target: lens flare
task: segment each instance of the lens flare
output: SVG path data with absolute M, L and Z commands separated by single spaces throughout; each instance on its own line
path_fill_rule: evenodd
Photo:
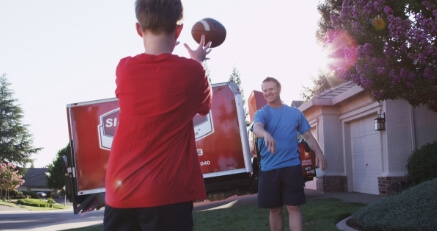
M 376 30 L 380 31 L 386 28 L 386 23 L 384 19 L 380 17 L 375 17 L 373 20 L 373 24 Z
M 121 180 L 117 180 L 115 183 L 115 187 L 118 188 L 120 188 L 122 185 L 123 184 Z
M 355 65 L 358 57 L 358 53 L 357 44 L 355 40 L 347 31 L 341 30 L 329 30 L 325 35 L 324 47 L 328 57 L 330 60 L 328 63 L 328 67 L 335 72 L 340 73 L 347 71 L 351 66 Z

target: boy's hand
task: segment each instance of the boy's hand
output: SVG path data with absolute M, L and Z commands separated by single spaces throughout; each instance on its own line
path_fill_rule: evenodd
M 191 58 L 196 60 L 200 62 L 204 62 L 202 61 L 209 59 L 205 56 L 208 55 L 211 51 L 211 47 L 210 49 L 211 43 L 212 42 L 208 42 L 205 46 L 205 37 L 206 36 L 202 35 L 201 40 L 197 49 L 196 50 L 192 50 L 186 43 L 184 45 L 187 50 L 188 51 Z

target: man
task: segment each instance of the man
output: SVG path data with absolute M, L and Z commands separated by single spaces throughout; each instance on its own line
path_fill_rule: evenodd
M 193 229 L 192 202 L 206 198 L 203 176 L 200 167 L 195 144 L 195 138 L 192 119 L 197 113 L 204 115 L 210 111 L 212 92 L 205 71 L 200 62 L 204 60 L 209 52 L 211 43 L 205 44 L 203 36 L 197 50 L 192 50 L 186 45 L 192 59 L 180 57 L 172 53 L 182 29 L 183 8 L 180 0 L 137 0 L 135 6 L 137 21 L 136 26 L 137 32 L 142 38 L 145 51 L 138 55 L 121 59 L 116 70 L 116 95 L 120 104 L 119 123 L 112 145 L 107 168 L 105 181 L 106 191 L 105 197 L 106 203 L 104 218 L 104 230 L 156 230 L 189 231 Z
M 269 220 L 271 231 L 283 231 L 282 206 L 285 205 L 289 215 L 289 226 L 291 231 L 299 231 L 303 229 L 302 220 L 302 215 L 300 209 L 300 205 L 306 202 L 304 191 L 304 183 L 301 163 L 299 158 L 297 138 L 298 134 L 302 135 L 311 149 L 315 151 L 317 165 L 324 170 L 326 169 L 326 161 L 323 153 L 318 143 L 311 133 L 309 124 L 303 113 L 296 108 L 288 106 L 282 103 L 280 96 L 281 90 L 281 84 L 275 78 L 267 77 L 262 84 L 262 89 L 264 97 L 268 104 L 255 113 L 254 118 L 253 132 L 260 139 L 259 144 L 261 159 L 261 169 L 259 181 L 258 200 L 258 206 L 261 208 L 266 208 L 270 209 Z

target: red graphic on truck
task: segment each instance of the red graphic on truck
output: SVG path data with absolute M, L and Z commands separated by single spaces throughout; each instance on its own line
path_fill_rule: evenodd
M 107 150 L 110 150 L 115 133 L 118 122 L 118 116 L 121 109 L 117 108 L 100 116 L 100 123 L 98 126 L 98 132 L 100 148 Z M 201 139 L 213 133 L 214 132 L 214 128 L 212 120 L 211 112 L 203 116 L 198 114 L 193 118 L 195 137 L 196 141 Z
M 201 139 L 213 133 L 214 131 L 214 127 L 211 114 L 211 110 L 208 114 L 203 116 L 198 114 L 193 118 L 194 129 L 195 135 L 195 139 L 196 141 Z
M 118 117 L 120 110 L 119 108 L 116 109 L 111 111 L 100 116 L 100 123 L 98 127 L 98 132 L 100 143 L 100 148 L 110 150 L 112 144 L 113 138 L 115 134 L 116 128 L 118 124 Z

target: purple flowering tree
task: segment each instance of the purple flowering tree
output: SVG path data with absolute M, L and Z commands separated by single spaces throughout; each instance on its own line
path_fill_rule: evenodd
M 3 198 L 3 189 L 5 192 L 5 196 L 8 201 L 9 199 L 9 191 L 17 188 L 22 185 L 25 181 L 22 179 L 22 175 L 18 174 L 18 170 L 15 170 L 16 166 L 15 165 L 10 163 L 6 164 L 4 163 L 0 163 L 0 198 Z
M 403 99 L 408 101 L 411 105 L 416 106 L 423 104 L 433 111 L 437 111 L 437 46 L 436 42 L 437 36 L 437 1 L 405 0 L 326 0 L 318 7 L 322 16 L 317 34 L 318 38 L 322 41 L 331 59 L 330 66 L 337 77 L 344 81 L 352 81 L 368 91 L 374 100 Z

